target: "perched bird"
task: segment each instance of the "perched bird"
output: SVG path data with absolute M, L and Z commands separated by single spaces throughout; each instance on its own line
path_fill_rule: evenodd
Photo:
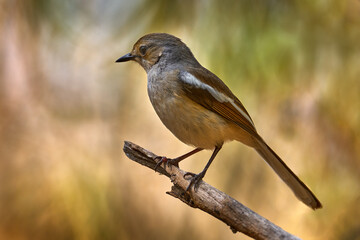
M 192 178 L 187 190 L 193 185 L 197 185 L 204 176 L 211 163 L 221 148 L 224 142 L 234 140 L 241 142 L 255 149 L 278 175 L 292 190 L 297 198 L 313 209 L 322 208 L 321 204 L 311 191 L 291 170 L 281 159 L 266 143 L 258 133 L 250 116 L 240 101 L 223 82 L 214 74 L 205 68 L 197 61 L 189 48 L 177 37 L 164 33 L 152 33 L 142 37 L 135 43 L 131 52 L 119 58 L 116 62 L 124 62 L 132 60 L 140 64 L 146 70 L 148 80 L 147 87 L 149 98 L 157 114 L 163 123 L 178 139 L 187 144 L 196 147 L 193 151 L 173 159 L 167 159 L 167 163 L 176 165 L 182 160 L 204 149 L 214 149 L 213 153 L 205 167 L 199 174 L 190 174 Z

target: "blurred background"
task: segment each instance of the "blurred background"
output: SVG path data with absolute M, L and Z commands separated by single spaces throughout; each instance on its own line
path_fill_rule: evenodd
M 360 239 L 360 96 L 360 4 L 359 0 L 301 1 L 270 1 L 246 0 L 242 1 L 140 0 L 128 1 L 106 0 L 71 1 L 41 0 L 0 0 L 0 239 L 248 239 L 240 233 L 234 235 L 226 225 L 202 212 L 188 207 L 179 201 L 165 194 L 171 187 L 169 180 L 127 159 L 122 150 L 124 140 L 130 140 L 160 155 L 175 157 L 193 149 L 179 141 L 162 125 L 149 102 L 146 90 L 146 75 L 143 69 L 135 63 L 114 64 L 116 59 L 129 52 L 137 39 L 149 32 L 165 32 L 178 36 L 190 47 L 201 64 L 222 78 L 244 104 L 251 115 L 261 135 L 313 191 L 323 204 L 323 209 L 313 211 L 297 200 L 289 189 L 254 151 L 236 142 L 226 144 L 208 171 L 205 181 L 220 189 L 284 229 L 304 239 Z M 211 151 L 204 151 L 183 162 L 180 168 L 194 172 L 201 171 L 210 156 Z

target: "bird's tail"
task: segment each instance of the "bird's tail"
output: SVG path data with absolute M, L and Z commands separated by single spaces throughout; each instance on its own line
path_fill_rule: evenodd
M 271 167 L 278 175 L 291 189 L 294 193 L 296 197 L 308 206 L 315 210 L 315 209 L 322 208 L 322 206 L 320 202 L 311 191 L 292 171 L 281 159 L 261 138 L 256 140 L 258 144 L 255 148 L 258 153 L 262 156 Z

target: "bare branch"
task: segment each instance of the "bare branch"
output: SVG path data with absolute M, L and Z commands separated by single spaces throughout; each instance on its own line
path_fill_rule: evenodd
M 200 182 L 196 191 L 192 187 L 189 192 L 184 192 L 190 181 L 183 176 L 186 172 L 174 166 L 166 167 L 164 170 L 163 164 L 156 169 L 156 171 L 170 178 L 173 185 L 170 192 L 166 192 L 168 194 L 181 200 L 181 201 L 194 208 L 198 208 L 206 212 L 222 221 L 228 225 L 234 233 L 241 232 L 255 239 L 299 239 L 299 238 L 285 231 L 276 225 L 269 221 L 229 196 L 208 184 L 203 181 Z M 156 163 L 155 158 L 158 156 L 139 146 L 133 143 L 126 141 L 124 145 L 124 152 L 130 159 L 134 161 L 155 170 Z

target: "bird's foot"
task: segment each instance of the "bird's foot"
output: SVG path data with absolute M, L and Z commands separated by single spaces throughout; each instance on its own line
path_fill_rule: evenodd
M 171 165 L 175 165 L 173 166 L 179 167 L 177 159 L 171 159 L 164 156 L 158 156 L 153 159 L 157 162 L 157 163 L 154 169 L 156 171 L 159 166 L 163 163 L 164 163 L 164 168 L 166 171 L 166 167 L 169 167 Z
M 200 172 L 199 174 L 195 174 L 190 172 L 186 172 L 188 173 L 184 174 L 184 179 L 187 176 L 192 176 L 192 177 L 188 186 L 185 191 L 186 191 L 186 192 L 190 190 L 191 186 L 194 186 L 194 189 L 196 192 L 199 186 L 200 181 L 201 181 L 205 174 L 204 172 Z

